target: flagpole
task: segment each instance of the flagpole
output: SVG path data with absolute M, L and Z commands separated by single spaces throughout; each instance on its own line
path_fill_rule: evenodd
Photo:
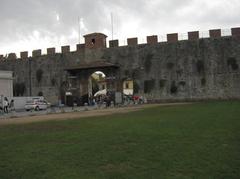
M 78 15 L 78 42 L 80 45 L 80 34 L 81 26 L 80 21 L 80 17 Z
M 112 35 L 112 41 L 113 39 L 113 13 L 111 11 L 111 23 Z

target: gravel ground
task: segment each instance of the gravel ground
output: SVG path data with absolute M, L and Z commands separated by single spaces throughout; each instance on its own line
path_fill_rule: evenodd
M 86 107 L 76 108 L 73 110 L 70 108 L 64 108 L 64 110 L 60 110 L 59 108 L 55 109 L 48 109 L 47 111 L 31 112 L 14 112 L 0 116 L 0 125 L 17 124 L 29 123 L 36 122 L 52 120 L 62 120 L 73 119 L 77 119 L 85 117 L 100 116 L 109 115 L 119 113 L 126 113 L 128 112 L 140 110 L 145 108 L 159 106 L 181 105 L 187 104 L 191 104 L 189 103 L 165 103 L 163 104 L 153 104 L 135 105 L 124 107 L 119 107 L 109 108 L 99 109 L 92 107 Z

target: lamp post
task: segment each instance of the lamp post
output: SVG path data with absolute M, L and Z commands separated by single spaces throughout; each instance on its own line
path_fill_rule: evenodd
M 31 77 L 32 73 L 31 66 L 32 61 L 32 57 L 30 57 L 28 61 L 29 69 L 29 76 L 28 74 L 29 78 L 29 96 L 32 96 L 32 82 Z

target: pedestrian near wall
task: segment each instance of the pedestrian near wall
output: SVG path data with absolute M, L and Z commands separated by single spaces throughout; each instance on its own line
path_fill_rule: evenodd
M 14 105 L 14 101 L 13 98 L 10 102 L 9 107 L 10 112 L 11 111 L 15 111 Z
M 2 115 L 4 112 L 4 99 L 2 94 L 0 97 L 0 111 Z
M 8 109 L 9 103 L 7 97 L 5 97 L 4 100 L 4 113 L 8 113 Z

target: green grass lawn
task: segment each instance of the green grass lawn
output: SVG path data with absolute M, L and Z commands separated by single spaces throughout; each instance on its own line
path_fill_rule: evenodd
M 62 178 L 66 179 L 79 178 L 87 179 L 92 178 L 125 178 L 130 179 L 134 178 L 138 179 L 165 178 L 211 178 L 221 179 L 240 178 L 240 102 L 211 102 L 187 105 L 149 108 L 141 111 L 101 117 L 94 117 L 75 120 L 41 122 L 37 123 L 16 125 L 0 126 L 0 179 L 14 178 L 12 179 L 23 178 L 35 179 L 42 178 L 58 179 Z

